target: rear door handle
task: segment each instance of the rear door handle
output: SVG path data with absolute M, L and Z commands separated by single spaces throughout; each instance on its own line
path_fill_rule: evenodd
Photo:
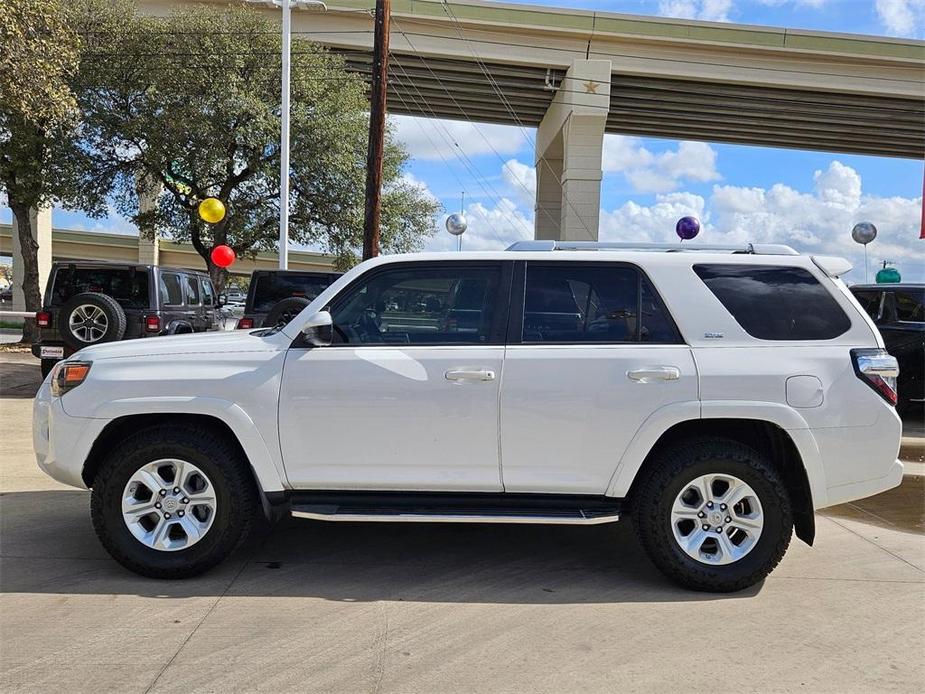
M 644 367 L 628 371 L 626 376 L 630 379 L 642 383 L 647 383 L 661 381 L 667 381 L 678 380 L 680 377 L 680 369 L 673 366 L 654 366 L 652 367 Z
M 450 381 L 458 382 L 463 381 L 491 381 L 495 379 L 495 371 L 487 369 L 450 369 L 445 372 L 445 378 Z

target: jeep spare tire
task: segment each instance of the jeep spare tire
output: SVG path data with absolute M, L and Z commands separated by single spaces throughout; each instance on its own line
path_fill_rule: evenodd
M 64 304 L 58 315 L 58 330 L 64 342 L 77 349 L 96 344 L 121 340 L 126 331 L 126 314 L 116 300 L 107 295 L 87 292 L 76 295 Z
M 289 297 L 278 302 L 270 309 L 264 322 L 264 327 L 274 327 L 287 324 L 311 302 L 307 299 L 302 297 Z

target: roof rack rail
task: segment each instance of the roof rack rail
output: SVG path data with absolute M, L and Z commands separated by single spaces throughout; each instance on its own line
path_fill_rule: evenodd
M 723 252 L 759 255 L 800 255 L 797 251 L 789 246 L 781 244 L 747 244 L 743 246 L 727 246 L 692 244 L 683 246 L 676 244 L 652 243 L 611 242 L 544 240 L 533 240 L 531 241 L 518 241 L 508 247 L 507 251 L 545 251 L 572 250 L 577 251 L 600 250 L 649 251 L 678 252 Z

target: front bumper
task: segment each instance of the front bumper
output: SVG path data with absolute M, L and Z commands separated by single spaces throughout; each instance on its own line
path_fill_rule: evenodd
M 66 414 L 63 408 L 61 398 L 52 397 L 47 378 L 36 395 L 33 407 L 33 444 L 38 466 L 43 472 L 61 483 L 78 488 L 86 488 L 82 478 L 84 464 L 94 443 L 106 424 L 106 420 L 75 417 Z

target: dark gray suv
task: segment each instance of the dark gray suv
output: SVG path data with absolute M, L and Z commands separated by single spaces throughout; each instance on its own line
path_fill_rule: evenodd
M 32 346 L 32 352 L 41 362 L 43 375 L 47 375 L 55 363 L 84 347 L 101 343 L 154 336 L 208 331 L 217 328 L 216 313 L 219 302 L 208 274 L 192 270 L 150 265 L 77 261 L 54 263 L 46 289 L 42 311 L 37 313 L 38 339 Z

